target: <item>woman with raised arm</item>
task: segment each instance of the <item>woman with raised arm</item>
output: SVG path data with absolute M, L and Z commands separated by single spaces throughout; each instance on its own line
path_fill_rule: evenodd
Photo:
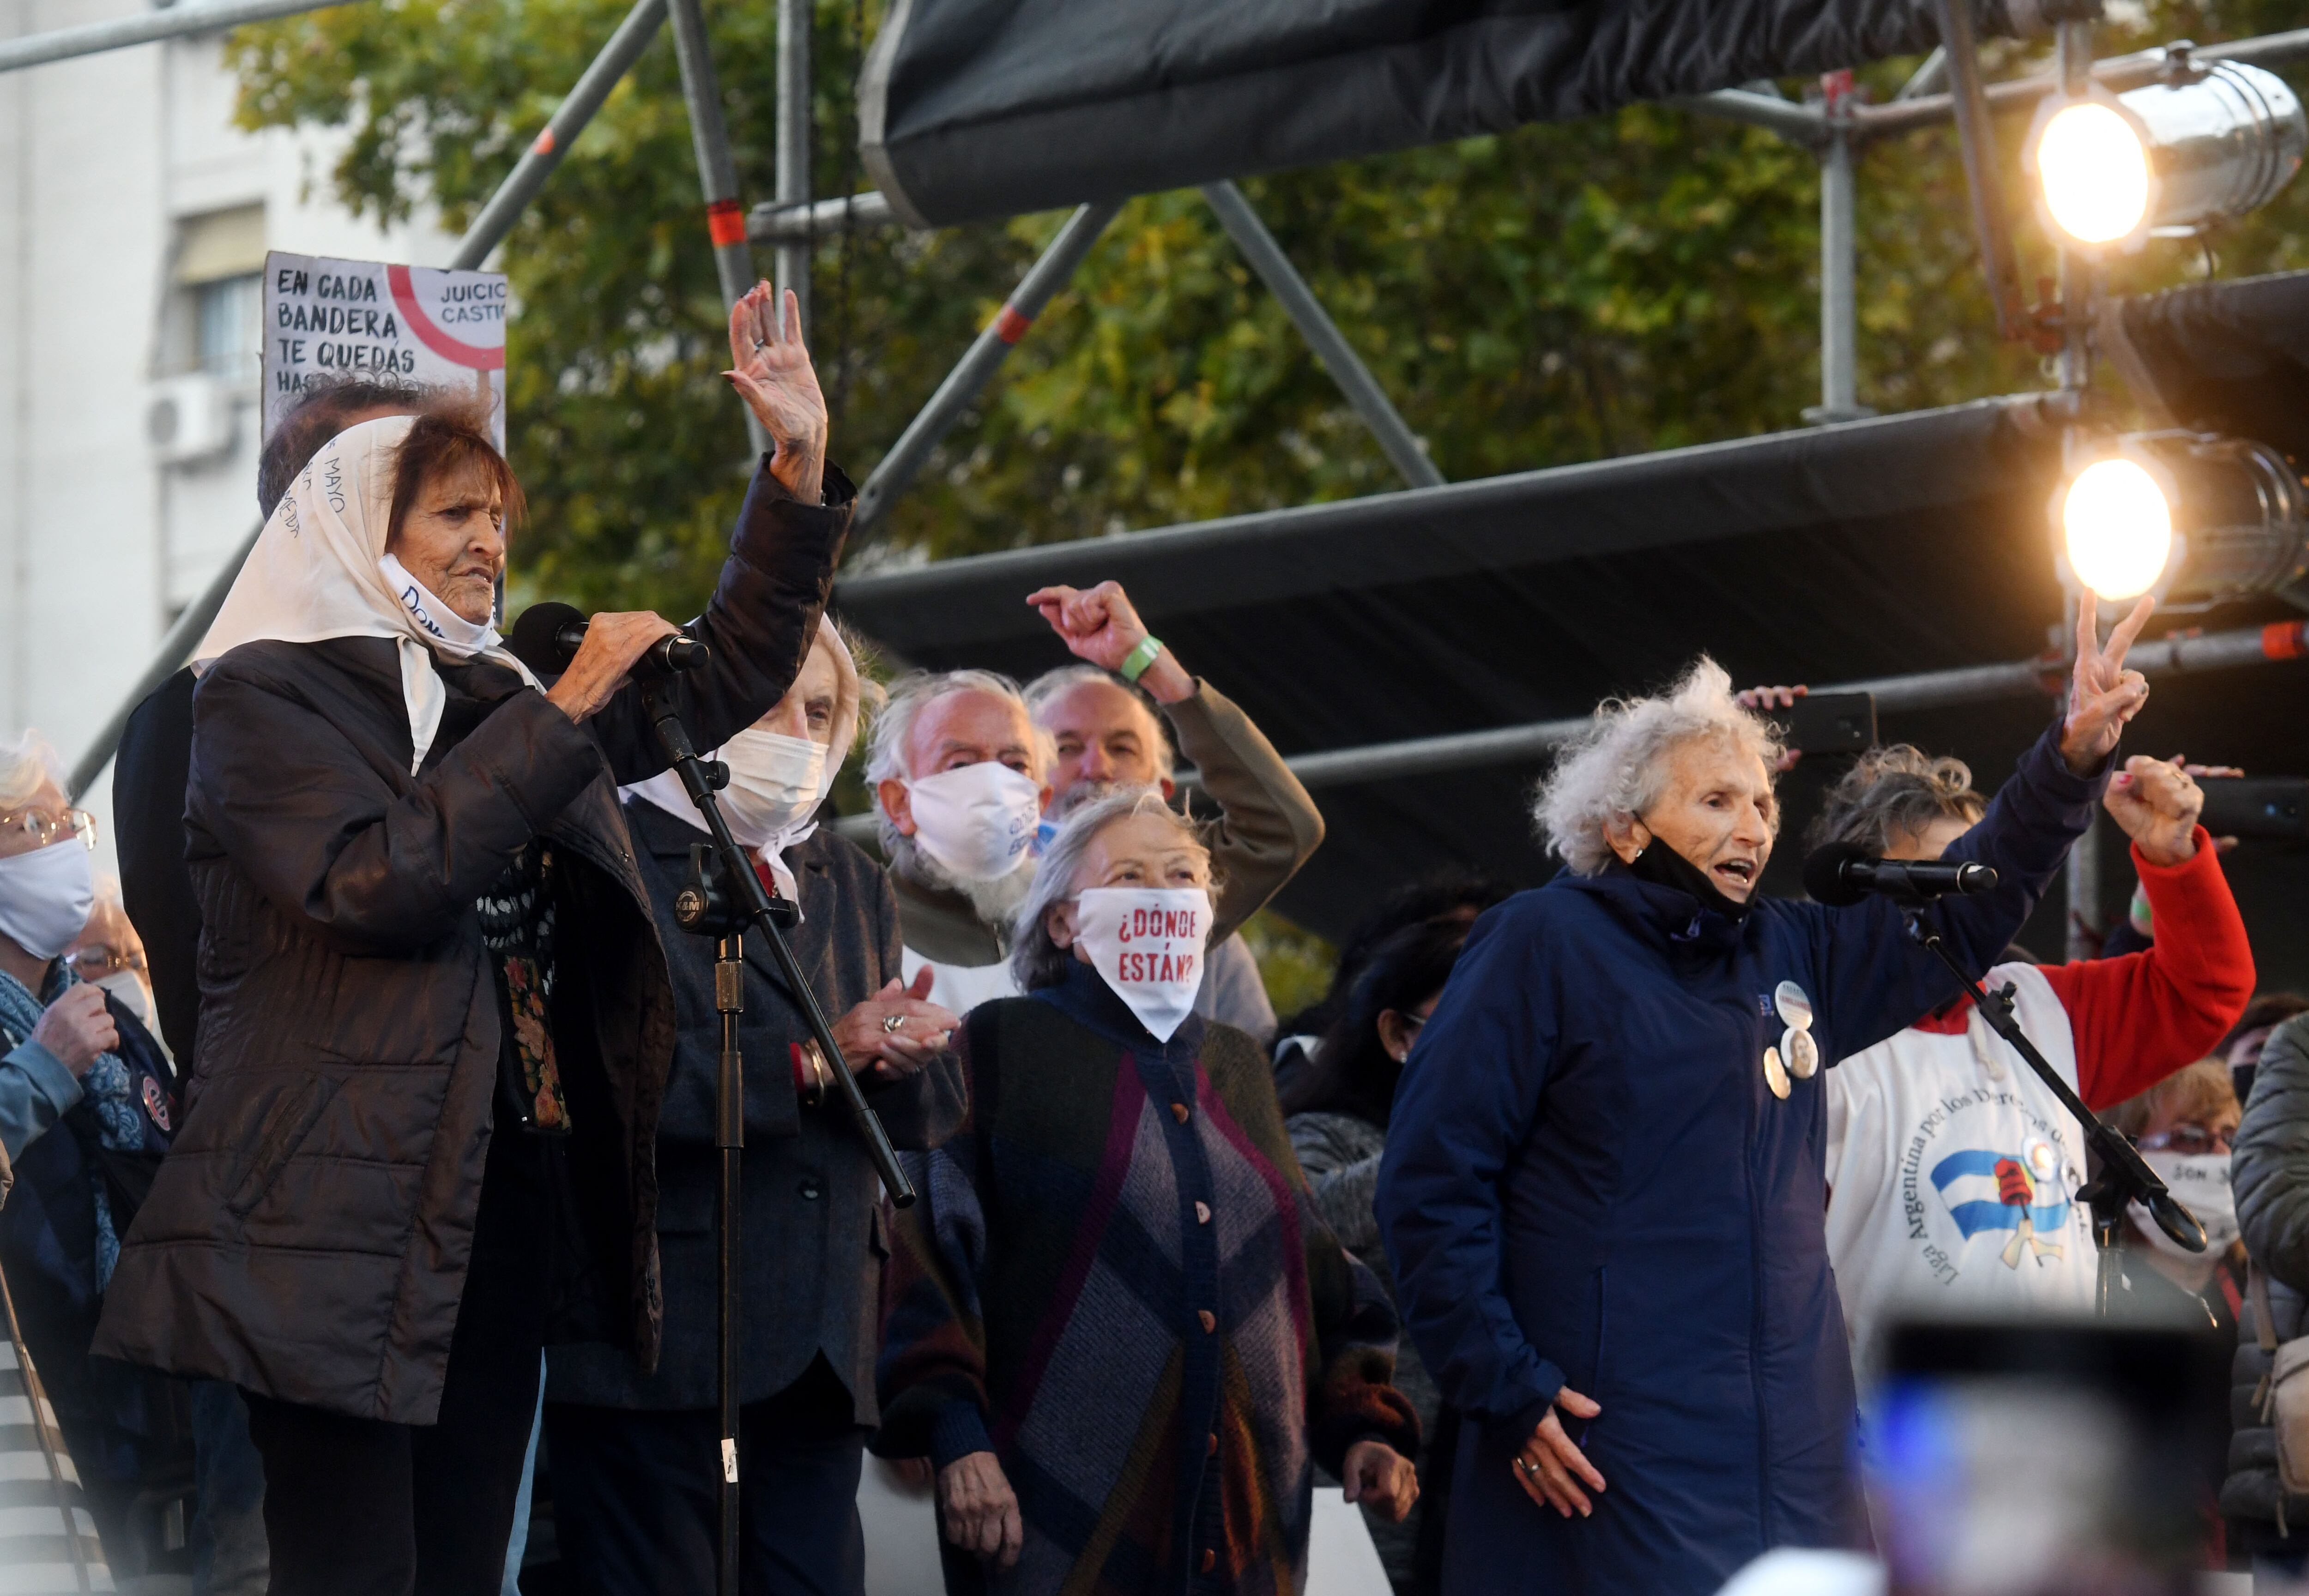
M 96 1350 L 178 1375 L 229 1380 L 245 1389 L 264 1469 L 273 1596 L 497 1592 L 548 1339 L 608 1340 L 654 1362 L 661 1324 L 653 1149 L 677 1023 L 665 956 L 615 790 L 667 764 L 628 670 L 672 625 L 652 613 L 600 615 L 549 692 L 505 648 L 491 623 L 521 489 L 478 416 L 429 414 L 362 421 L 324 444 L 279 503 L 202 648 L 187 807 L 188 859 L 202 906 L 202 1006 L 186 1122 L 123 1247 Z M 676 682 L 676 700 L 697 746 L 719 745 L 783 698 L 810 648 L 850 513 L 851 486 L 825 463 L 826 417 L 789 294 L 780 337 L 766 285 L 731 311 L 732 381 L 776 445 L 757 470 L 713 601 L 689 629 L 712 648 L 711 665 Z
M 1544 784 L 1535 815 L 1565 872 L 1483 916 L 1408 1059 L 1395 1100 L 1376 1200 L 1405 1325 L 1448 1403 L 1464 1412 L 1444 1565 L 1444 1591 L 1704 1596 L 1769 1547 L 1838 1545 L 1863 1533 L 1846 1475 L 1855 1416 L 1850 1363 L 1824 1236 L 1825 1066 L 1899 1030 L 1953 993 L 1954 981 L 1910 936 L 1890 899 L 1839 910 L 1756 895 L 1778 828 L 1773 728 L 1735 701 L 1723 670 L 1703 658 L 1665 695 L 1607 703 Z M 1974 828 L 1945 855 L 1993 866 L 1997 889 L 1930 910 L 1956 956 L 1977 971 L 1998 959 L 2089 819 L 2120 734 L 2149 690 L 2122 660 L 2150 609 L 2146 600 L 2099 646 L 2087 595 L 2068 706 Z

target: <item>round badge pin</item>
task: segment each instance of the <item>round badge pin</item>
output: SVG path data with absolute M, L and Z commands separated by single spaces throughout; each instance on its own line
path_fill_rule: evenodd
M 1820 1057 L 1818 1044 L 1806 1031 L 1791 1027 L 1785 1033 L 1780 1044 L 1787 1069 L 1796 1079 L 1808 1080 L 1815 1074 L 1820 1067 Z
M 1768 1047 L 1763 1057 L 1763 1073 L 1767 1084 L 1776 1097 L 1782 1100 L 1788 1099 L 1792 1084 L 1777 1047 Z
M 1792 980 L 1784 980 L 1777 984 L 1774 993 L 1775 1007 L 1786 1026 L 1801 1031 L 1808 1031 L 1812 1024 L 1813 1014 L 1812 1001 L 1800 985 Z

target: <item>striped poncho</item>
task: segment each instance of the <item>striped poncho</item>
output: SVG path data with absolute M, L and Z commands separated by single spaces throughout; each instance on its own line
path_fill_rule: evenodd
M 921 1200 L 900 1218 L 886 1297 L 878 1453 L 947 1463 L 974 1451 L 994 1451 L 1020 1500 L 1025 1540 L 1017 1568 L 1004 1575 L 949 1553 L 948 1586 L 1029 1593 L 1290 1592 L 1303 1586 L 1314 1462 L 1336 1470 L 1352 1443 L 1377 1438 L 1412 1456 L 1418 1421 L 1390 1380 L 1396 1321 L 1375 1276 L 1344 1250 L 1315 1211 L 1284 1133 L 1265 1059 L 1247 1035 L 1193 1018 L 1159 1044 L 1085 964 L 1062 985 L 974 1009 L 962 1036 L 972 1118 L 941 1150 L 908 1160 Z

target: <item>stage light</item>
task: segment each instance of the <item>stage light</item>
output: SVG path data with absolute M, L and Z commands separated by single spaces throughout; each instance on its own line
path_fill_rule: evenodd
M 2076 581 L 2106 600 L 2129 600 L 2152 591 L 2170 607 L 2196 608 L 2258 593 L 2272 593 L 2309 609 L 2309 491 L 2294 468 L 2271 447 L 2249 440 L 2175 431 L 2131 435 L 2115 440 L 2072 474 L 2055 498 L 2054 515 L 2067 566 Z
M 2111 599 L 2134 598 L 2156 585 L 2166 568 L 2173 544 L 2171 509 L 2162 487 L 2146 468 L 2134 460 L 2120 456 L 2096 461 L 2072 479 L 2063 499 L 2062 522 L 2069 564 L 2080 583 L 2100 596 Z
M 2080 97 L 2053 96 L 2041 106 L 2024 151 L 2024 164 L 2036 184 L 2046 224 L 2073 244 L 2094 247 L 2133 246 L 2154 232 L 2187 232 L 2212 220 L 2243 215 L 2272 199 L 2299 168 L 2309 134 L 2300 100 L 2282 80 L 2263 69 L 2227 61 L 2196 64 L 2180 47 L 2168 54 L 2165 79 L 2116 96 L 2097 88 Z

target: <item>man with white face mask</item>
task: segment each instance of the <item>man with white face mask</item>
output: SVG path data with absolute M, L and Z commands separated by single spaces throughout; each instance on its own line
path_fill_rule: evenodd
M 1036 724 L 1054 743 L 1051 798 L 1043 833 L 1081 805 L 1128 787 L 1157 786 L 1167 799 L 1175 796 L 1173 749 L 1163 718 L 1219 813 L 1206 840 L 1224 857 L 1237 902 L 1267 901 L 1295 872 L 1322 839 L 1323 822 L 1311 799 L 1255 724 L 1226 697 L 1183 669 L 1169 648 L 1153 637 L 1120 585 L 1110 580 L 1087 590 L 1049 587 L 1028 596 L 1080 662 L 1048 671 L 1027 686 L 1025 694 Z M 1277 1022 L 1253 958 L 1239 934 L 1213 943 L 1194 1011 L 1271 1042 Z
M 99 1379 L 88 1356 L 98 1313 L 125 1230 L 169 1143 L 176 1109 L 171 1066 L 134 1009 L 81 973 L 65 953 L 83 941 L 97 900 L 91 864 L 93 821 L 67 804 L 54 752 L 35 734 L 0 748 L 0 1143 L 15 1181 L 0 1217 L 0 1249 L 18 1319 L 80 1472 L 91 1511 L 116 1564 L 128 1561 L 127 1514 L 147 1466 L 157 1463 L 143 1406 L 155 1397 L 160 1377 L 114 1370 Z
M 910 979 L 926 966 L 934 971 L 930 996 L 957 1013 L 1019 990 L 1007 961 L 1010 918 L 1031 889 L 1037 835 L 1078 803 L 1133 785 L 1155 784 L 1170 796 L 1168 750 L 1154 720 L 1111 676 L 1030 703 L 1013 680 L 990 671 L 964 670 L 911 677 L 899 682 L 874 733 L 866 776 L 877 793 L 882 845 L 902 909 Z M 1166 645 L 1150 635 L 1118 583 L 1107 582 L 1087 591 L 1049 587 L 1028 596 L 1076 657 L 1140 687 L 1160 703 L 1215 813 L 1201 828 L 1222 884 L 1211 935 L 1216 948 L 1281 889 L 1323 839 L 1321 815 L 1267 739 L 1234 705 L 1184 669 Z M 1113 726 L 1110 696 L 1122 699 L 1134 724 Z

